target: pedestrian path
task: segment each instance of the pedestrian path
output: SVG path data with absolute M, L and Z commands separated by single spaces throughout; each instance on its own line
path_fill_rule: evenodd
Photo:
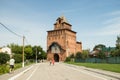
M 16 75 L 19 73 L 23 72 L 24 70 L 24 72 L 28 70 L 32 65 L 28 66 L 26 66 L 23 68 L 18 69 L 13 72 L 15 73 L 8 73 L 1 75 L 0 76 L 0 80 L 7 80 Z

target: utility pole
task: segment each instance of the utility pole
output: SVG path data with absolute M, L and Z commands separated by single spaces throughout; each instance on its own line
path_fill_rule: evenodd
M 23 48 L 22 59 L 22 67 L 24 67 L 24 42 L 25 36 L 23 36 Z
M 1 25 L 10 32 L 15 35 L 21 38 L 23 38 L 23 47 L 22 60 L 22 67 L 24 67 L 24 42 L 25 36 L 22 36 L 14 32 L 10 29 L 0 22 L 0 26 Z

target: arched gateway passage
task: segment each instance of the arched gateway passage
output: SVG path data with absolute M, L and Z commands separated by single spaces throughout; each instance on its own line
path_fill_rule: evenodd
M 54 58 L 55 62 L 59 62 L 59 55 L 55 53 L 54 56 Z

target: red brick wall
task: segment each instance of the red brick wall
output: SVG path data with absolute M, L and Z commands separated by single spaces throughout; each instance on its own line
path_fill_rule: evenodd
M 80 52 L 82 52 L 82 43 L 78 42 L 76 42 L 76 32 L 72 31 L 71 29 L 71 25 L 70 24 L 65 22 L 63 23 L 56 22 L 54 25 L 54 30 L 48 31 L 47 38 L 47 51 L 48 49 L 47 56 L 48 60 L 52 59 L 53 57 L 54 59 L 54 54 L 50 52 L 49 48 L 50 46 L 53 42 L 57 42 L 61 47 L 61 48 L 65 51 L 58 54 L 59 55 L 59 59 L 60 61 L 64 61 L 66 58 L 67 57 L 71 54 L 74 53 L 74 54 L 79 51 Z

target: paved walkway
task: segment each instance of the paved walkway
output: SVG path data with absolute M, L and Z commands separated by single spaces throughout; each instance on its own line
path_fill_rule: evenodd
M 0 80 L 7 80 L 12 77 L 15 76 L 15 75 L 20 73 L 21 72 L 26 70 L 30 67 L 32 66 L 30 65 L 31 66 L 26 66 L 26 67 L 15 70 L 14 73 L 9 74 L 11 73 L 5 73 L 7 74 L 0 75 Z
M 81 67 L 73 65 L 61 63 L 55 63 L 55 65 L 53 66 L 51 65 L 50 67 L 49 63 L 39 63 L 37 64 L 36 64 L 22 68 L 17 70 L 12 74 L 5 74 L 0 76 L 0 80 L 120 80 L 120 73 L 111 72 L 102 70 L 94 69 L 83 67 Z

